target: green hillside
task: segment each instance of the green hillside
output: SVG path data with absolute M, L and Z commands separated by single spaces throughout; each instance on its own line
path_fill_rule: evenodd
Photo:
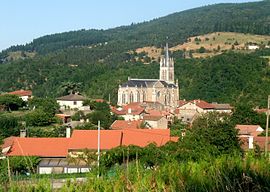
M 127 80 L 127 76 L 142 78 L 157 78 L 159 65 L 154 62 L 149 65 L 145 65 L 136 58 L 146 58 L 144 53 L 129 52 L 137 48 L 154 45 L 158 47 L 165 43 L 167 35 L 169 39 L 170 47 L 184 42 L 188 37 L 215 32 L 236 32 L 266 35 L 270 35 L 270 0 L 252 3 L 234 4 L 221 4 L 202 7 L 174 14 L 147 22 L 105 30 L 83 30 L 50 35 L 39 38 L 24 46 L 14 46 L 4 51 L 0 55 L 0 92 L 5 92 L 21 88 L 28 89 L 33 89 L 35 95 L 54 97 L 60 95 L 59 89 L 63 83 L 72 82 L 83 84 L 80 91 L 90 96 L 108 98 L 110 93 L 112 99 L 116 102 L 116 93 L 118 85 Z M 229 102 L 235 102 L 243 98 L 251 101 L 257 105 L 265 104 L 264 100 L 270 91 L 268 87 L 270 76 L 268 60 L 260 56 L 270 56 L 270 51 L 266 49 L 264 54 L 260 51 L 248 54 L 234 53 L 227 53 L 208 59 L 182 59 L 182 54 L 176 52 L 172 55 L 176 58 L 176 76 L 179 80 L 181 89 L 181 97 L 187 99 L 198 98 L 210 101 Z M 9 59 L 12 52 L 21 51 L 14 59 Z

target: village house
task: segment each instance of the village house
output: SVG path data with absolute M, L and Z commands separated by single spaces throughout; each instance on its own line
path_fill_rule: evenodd
M 144 124 L 146 128 L 153 129 L 168 129 L 168 120 L 163 116 L 157 116 L 145 115 L 143 118 Z
M 15 91 L 7 93 L 8 94 L 12 95 L 16 95 L 20 97 L 23 101 L 28 102 L 28 100 L 32 98 L 33 97 L 32 95 L 32 91 L 30 90 L 18 90 L 16 91 Z
M 261 137 L 259 136 L 264 130 L 261 126 L 257 125 L 236 125 L 236 128 L 238 131 L 239 138 L 242 142 L 242 146 L 243 150 L 247 150 L 254 149 L 254 146 L 257 145 L 262 149 L 264 149 L 264 144 L 263 139 L 265 142 L 265 137 Z
M 76 158 L 80 154 L 82 154 L 85 149 L 91 150 L 96 153 L 98 146 L 98 130 L 74 130 L 70 138 L 69 137 L 65 138 L 30 138 L 10 137 L 5 139 L 3 145 L 1 146 L 3 155 L 6 156 L 36 156 L 41 158 L 38 168 L 38 174 L 65 173 L 73 173 L 86 172 L 90 171 L 90 165 L 81 159 L 77 159 L 76 163 L 68 161 L 68 158 Z M 100 148 L 102 152 L 116 147 L 133 145 L 141 147 L 144 147 L 154 142 L 157 146 L 161 146 L 170 141 L 176 142 L 179 137 L 170 137 L 170 130 L 162 130 L 136 129 L 138 130 L 130 129 L 126 129 L 122 130 L 100 130 Z
M 209 103 L 203 100 L 199 100 L 193 100 L 189 101 L 181 100 L 179 101 L 179 105 L 177 109 L 175 111 L 176 116 L 185 123 L 192 123 L 196 117 L 197 117 L 202 114 L 210 112 L 228 113 L 232 113 L 233 106 L 232 108 L 230 105 L 230 104 Z
M 145 114 L 146 113 L 144 108 L 142 107 L 141 107 L 140 103 L 136 103 L 138 102 L 134 103 L 131 103 L 122 107 L 117 107 L 119 108 L 113 107 L 111 108 L 111 112 L 116 115 L 123 117 L 125 121 L 129 121 L 138 120 L 142 119 Z
M 57 102 L 60 106 L 60 108 L 61 110 L 72 109 L 84 110 L 83 103 L 83 102 L 86 98 L 84 96 L 77 94 L 71 94 L 61 97 L 57 98 Z

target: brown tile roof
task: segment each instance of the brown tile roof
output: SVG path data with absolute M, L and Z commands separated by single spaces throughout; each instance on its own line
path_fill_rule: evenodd
M 57 100 L 68 101 L 82 101 L 86 99 L 84 96 L 76 94 L 69 94 L 71 95 L 67 95 L 62 97 L 57 98 Z
M 111 128 L 115 130 L 122 129 L 136 129 L 140 128 L 140 126 L 142 122 L 141 120 L 133 121 L 117 120 L 115 120 L 111 126 Z
M 240 124 L 236 125 L 236 129 L 240 130 L 239 131 L 239 133 L 237 134 L 241 135 L 245 135 L 258 136 L 261 132 L 262 134 L 263 130 L 260 126 L 261 125 L 238 125 Z
M 22 96 L 32 96 L 32 91 L 28 90 L 18 90 L 16 91 L 10 92 L 7 94 Z
M 234 108 L 229 104 L 224 104 L 212 103 L 212 105 L 213 105 L 215 109 L 220 110 L 231 110 Z

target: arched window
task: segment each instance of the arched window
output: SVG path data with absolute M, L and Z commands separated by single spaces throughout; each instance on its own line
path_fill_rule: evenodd
M 137 95 L 137 102 L 140 102 L 140 94 L 138 90 Z
M 168 105 L 171 105 L 171 95 L 172 94 L 168 93 Z
M 125 93 L 122 93 L 122 104 L 125 104 L 126 102 L 126 97 Z
M 134 96 L 132 92 L 130 94 L 130 103 L 134 102 Z
M 166 71 L 164 69 L 162 72 L 163 80 L 167 79 L 166 78 Z
M 144 90 L 143 95 L 143 101 L 146 101 L 146 94 Z

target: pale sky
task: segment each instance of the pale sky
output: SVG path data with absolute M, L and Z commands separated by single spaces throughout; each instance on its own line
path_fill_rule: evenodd
M 43 0 L 42 2 L 39 0 L 0 0 L 0 16 L 1 20 L 0 29 L 0 51 L 13 45 L 29 43 L 35 38 L 50 34 L 82 29 L 106 29 L 124 25 L 146 21 L 180 11 L 205 5 L 220 3 L 235 3 L 248 2 L 248 0 L 175 0 L 94 0 Z

